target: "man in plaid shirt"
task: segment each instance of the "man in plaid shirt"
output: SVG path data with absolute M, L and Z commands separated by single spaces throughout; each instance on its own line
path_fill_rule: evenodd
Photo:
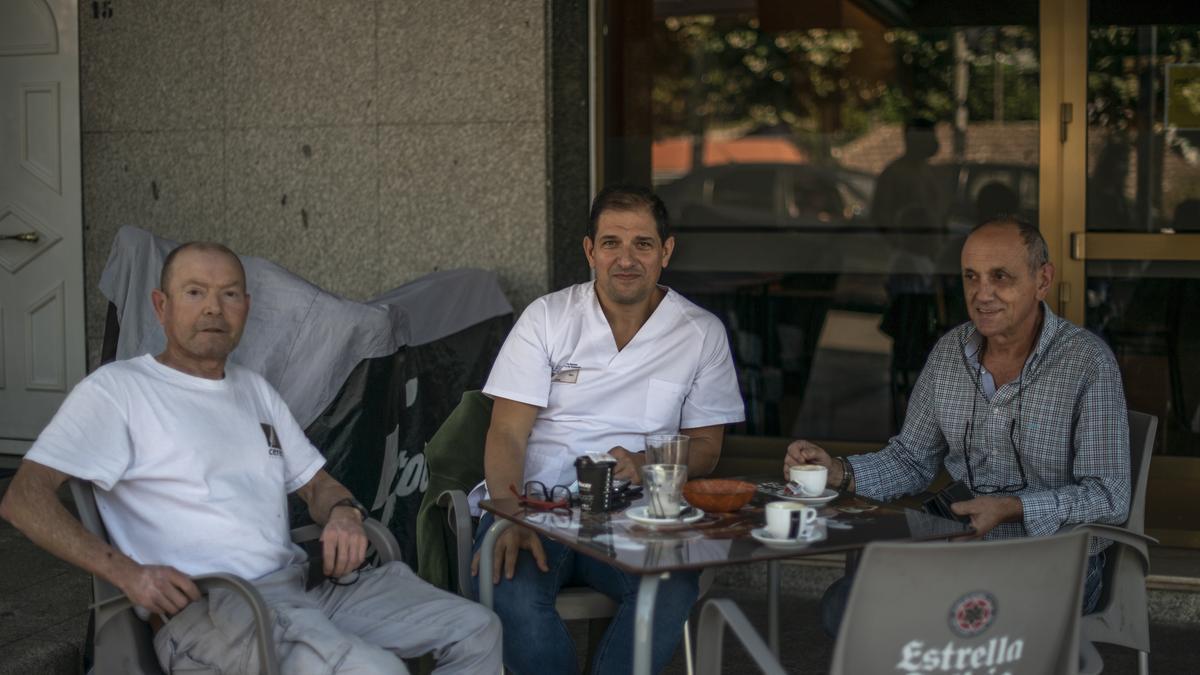
M 968 486 L 975 498 L 953 504 L 954 513 L 968 517 L 979 538 L 994 539 L 1049 535 L 1078 523 L 1122 523 L 1127 516 L 1131 491 L 1127 413 L 1119 368 L 1109 348 L 1094 335 L 1054 314 L 1044 301 L 1055 277 L 1045 241 L 1035 225 L 1008 216 L 987 222 L 971 231 L 961 255 L 964 290 L 970 321 L 943 336 L 932 351 L 915 386 L 901 432 L 878 452 L 836 459 L 814 443 L 798 439 L 788 447 L 783 471 L 796 464 L 815 463 L 828 467 L 829 486 L 884 500 L 926 490 L 943 465 L 950 476 Z M 1083 609 L 1086 614 L 1098 603 L 1107 540 L 1091 540 Z M 823 618 L 830 635 L 836 632 L 851 580 L 846 577 L 830 587 L 823 602 Z

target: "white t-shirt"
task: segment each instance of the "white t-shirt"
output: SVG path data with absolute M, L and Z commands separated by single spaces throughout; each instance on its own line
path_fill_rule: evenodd
M 97 505 L 115 547 L 139 563 L 170 565 L 190 575 L 225 571 L 252 580 L 304 559 L 303 550 L 291 543 L 286 495 L 307 483 L 325 463 L 321 453 L 311 445 L 276 391 L 259 374 L 230 362 L 221 381 L 195 377 L 158 363 L 151 354 L 103 366 L 76 386 L 25 458 L 94 483 Z
M 568 485 L 575 480 L 574 460 L 584 453 L 602 453 L 618 445 L 635 452 L 644 450 L 644 435 L 739 422 L 746 418 L 725 330 L 718 318 L 669 289 L 657 308 L 629 343 L 618 352 L 610 326 L 600 307 L 591 281 L 538 298 L 523 313 L 500 350 L 483 392 L 489 396 L 508 399 L 540 407 L 526 447 L 524 480 L 538 480 L 547 485 Z

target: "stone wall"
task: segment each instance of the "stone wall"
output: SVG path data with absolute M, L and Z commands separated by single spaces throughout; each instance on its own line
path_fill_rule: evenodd
M 360 300 L 440 268 L 474 266 L 498 270 L 508 297 L 519 307 L 550 288 L 550 220 L 561 216 L 548 200 L 548 92 L 548 0 L 110 0 L 111 18 L 95 18 L 88 2 L 80 2 L 81 87 L 85 245 L 89 363 L 96 364 L 107 303 L 96 287 L 116 229 L 129 223 L 178 240 L 215 239 L 242 253 L 271 259 L 324 288 Z

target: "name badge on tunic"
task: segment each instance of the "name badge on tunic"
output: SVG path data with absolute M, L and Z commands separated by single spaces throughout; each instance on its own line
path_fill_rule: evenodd
M 580 367 L 575 364 L 566 364 L 554 370 L 552 374 L 552 382 L 561 383 L 576 383 L 580 372 Z

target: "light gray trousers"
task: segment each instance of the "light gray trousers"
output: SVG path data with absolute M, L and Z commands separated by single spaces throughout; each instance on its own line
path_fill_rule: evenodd
M 483 606 L 441 590 L 419 579 L 405 563 L 394 562 L 359 573 L 356 583 L 340 586 L 327 581 L 309 591 L 304 590 L 306 563 L 290 566 L 253 582 L 270 609 L 274 623 L 274 639 L 282 672 L 309 675 L 407 673 L 401 659 L 431 653 L 437 662 L 435 673 L 497 673 L 501 667 L 501 629 L 499 619 Z M 239 674 L 260 671 L 252 614 L 241 597 L 221 589 L 185 608 L 159 631 L 154 641 L 159 663 L 167 672 Z

